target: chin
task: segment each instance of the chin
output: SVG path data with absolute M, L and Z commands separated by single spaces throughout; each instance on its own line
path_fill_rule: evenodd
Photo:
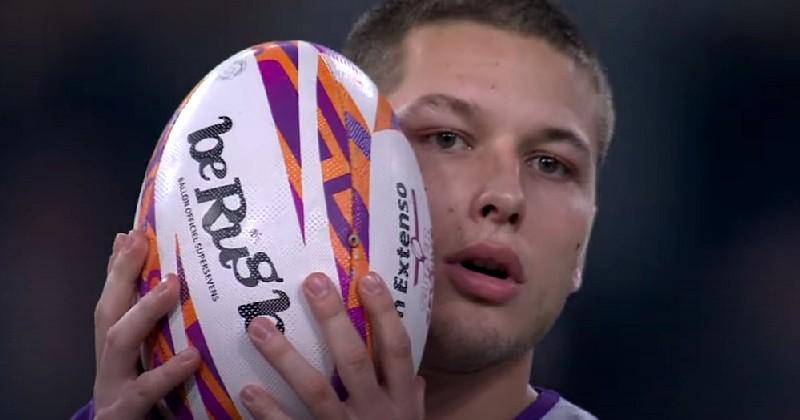
M 539 336 L 533 317 L 529 318 L 528 324 L 524 325 L 512 316 L 510 308 L 489 306 L 477 301 L 472 301 L 458 297 L 450 299 L 440 306 L 435 306 L 423 360 L 423 369 L 452 373 L 469 373 L 485 369 L 518 358 L 533 348 Z

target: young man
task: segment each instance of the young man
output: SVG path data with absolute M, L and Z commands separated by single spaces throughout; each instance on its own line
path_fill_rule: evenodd
M 284 377 L 318 419 L 527 419 L 594 418 L 551 391 L 536 391 L 528 385 L 534 349 L 560 313 L 567 297 L 579 288 L 594 213 L 597 171 L 610 141 L 613 116 L 609 87 L 596 59 L 580 39 L 572 22 L 545 0 L 391 0 L 362 16 L 348 39 L 345 52 L 375 80 L 394 106 L 402 127 L 414 147 L 428 188 L 435 242 L 435 296 L 431 327 L 420 375 L 425 381 L 413 375 L 408 341 L 383 282 L 361 281 L 359 290 L 375 329 L 379 349 L 377 370 L 359 341 L 347 338 L 356 334 L 326 276 L 313 274 L 305 281 L 307 299 L 331 348 L 336 365 L 351 397 L 341 402 L 326 379 L 307 364 L 270 322 L 254 321 L 248 331 L 255 346 Z M 97 375 L 93 402 L 98 418 L 141 418 L 173 387 L 188 378 L 198 366 L 198 354 L 190 348 L 156 370 L 139 375 L 134 368 L 139 346 L 156 321 L 175 305 L 178 293 L 174 277 L 131 307 L 136 277 L 146 252 L 146 243 L 138 232 L 115 239 L 106 285 L 96 310 Z M 288 418 L 264 389 L 250 385 L 241 392 L 242 400 L 256 419 Z

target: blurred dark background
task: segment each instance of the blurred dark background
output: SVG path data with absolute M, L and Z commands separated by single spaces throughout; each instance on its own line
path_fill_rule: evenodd
M 751 1 L 703 0 L 679 2 L 629 0 L 563 1 L 605 61 L 615 91 L 619 118 L 617 133 L 600 185 L 599 212 L 583 290 L 571 300 L 562 319 L 538 352 L 533 377 L 538 385 L 554 388 L 600 417 L 610 419 L 677 419 L 738 418 L 800 419 L 800 265 L 800 137 L 800 3 L 794 0 Z M 92 312 L 104 279 L 104 271 L 114 233 L 129 230 L 144 168 L 161 129 L 185 94 L 207 71 L 232 53 L 258 42 L 277 39 L 309 39 L 338 49 L 353 19 L 373 0 L 343 1 L 154 2 L 60 2 L 6 1 L 0 15 L 0 129 L 2 133 L 0 256 L 3 272 L 0 365 L 4 378 L 0 402 L 0 418 L 66 418 L 90 398 L 94 373 Z

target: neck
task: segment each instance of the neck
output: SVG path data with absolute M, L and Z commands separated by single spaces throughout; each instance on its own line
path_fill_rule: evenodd
M 514 418 L 528 405 L 536 399 L 537 393 L 528 385 L 534 351 L 531 350 L 520 357 L 480 371 L 468 373 L 448 373 L 425 368 L 421 373 L 426 382 L 425 408 L 426 419 L 439 420 L 457 419 L 462 420 L 498 418 Z

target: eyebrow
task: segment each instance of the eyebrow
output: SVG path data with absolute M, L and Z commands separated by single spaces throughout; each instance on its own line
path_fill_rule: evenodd
M 398 116 L 401 120 L 410 115 L 414 115 L 423 112 L 427 109 L 434 110 L 448 110 L 467 120 L 472 120 L 481 115 L 482 109 L 479 105 L 447 94 L 437 93 L 422 96 L 402 110 Z M 590 142 L 573 130 L 566 128 L 552 126 L 543 129 L 535 136 L 540 142 L 549 143 L 566 143 L 572 146 L 588 156 L 592 156 Z
M 438 110 L 448 110 L 465 119 L 471 119 L 480 114 L 480 107 L 476 104 L 445 94 L 429 94 L 419 98 L 401 111 L 402 116 L 420 113 L 427 109 Z
M 546 143 L 566 143 L 574 147 L 589 156 L 591 156 L 591 148 L 588 140 L 584 138 L 572 130 L 564 128 L 554 127 L 548 127 L 542 131 L 541 136 Z

